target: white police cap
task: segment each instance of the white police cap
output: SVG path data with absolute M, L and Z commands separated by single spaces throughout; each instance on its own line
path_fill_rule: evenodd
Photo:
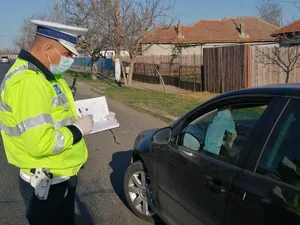
M 53 22 L 38 20 L 32 20 L 30 21 L 34 24 L 38 26 L 37 27 L 36 33 L 42 36 L 53 39 L 57 40 L 60 43 L 66 48 L 76 55 L 80 55 L 76 49 L 76 45 L 79 37 L 85 35 L 89 29 L 85 28 L 75 27 Z

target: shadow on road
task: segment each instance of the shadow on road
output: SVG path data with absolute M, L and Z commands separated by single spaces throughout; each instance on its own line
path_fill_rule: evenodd
M 109 164 L 113 171 L 110 176 L 112 186 L 113 186 L 115 192 L 119 197 L 122 202 L 128 207 L 125 197 L 124 192 L 123 185 L 123 181 L 125 173 L 126 170 L 130 163 L 131 153 L 132 155 L 132 150 L 128 150 L 128 151 L 117 152 L 113 154 L 111 162 Z
M 95 224 L 92 217 L 86 204 L 80 200 L 80 198 L 76 193 L 75 197 L 75 201 L 78 206 L 79 212 L 80 214 L 78 215 L 77 213 L 75 216 L 75 224 L 78 225 L 95 225 Z
M 128 151 L 117 152 L 113 154 L 111 162 L 109 164 L 113 171 L 110 176 L 111 182 L 115 192 L 123 203 L 129 210 L 129 207 L 125 198 L 124 190 L 123 185 L 123 181 L 126 169 L 127 169 L 130 163 L 131 156 L 132 154 L 132 150 L 128 150 Z M 166 225 L 159 218 L 155 216 L 154 219 L 155 220 L 154 224 L 159 225 Z

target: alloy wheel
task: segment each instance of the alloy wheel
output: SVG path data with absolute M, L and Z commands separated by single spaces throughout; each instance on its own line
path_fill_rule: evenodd
M 138 211 L 146 216 L 151 216 L 155 215 L 155 209 L 153 199 L 152 190 L 150 184 L 150 178 L 148 174 L 143 171 L 140 171 L 133 173 L 129 180 L 128 185 L 128 190 L 130 198 L 134 206 Z

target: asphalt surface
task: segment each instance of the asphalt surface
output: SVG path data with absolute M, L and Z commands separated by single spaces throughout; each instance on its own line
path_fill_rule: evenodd
M 140 131 L 148 129 L 166 126 L 167 124 L 146 114 L 138 112 L 126 106 L 114 101 L 108 99 L 108 103 L 110 110 L 116 113 L 116 115 L 121 127 L 113 130 L 117 143 L 115 143 L 112 135 L 109 131 L 87 136 L 86 139 L 89 150 L 89 159 L 83 170 L 79 173 L 80 179 L 76 199 L 76 224 L 79 225 L 105 224 L 110 225 L 144 225 L 148 224 L 138 218 L 127 208 L 124 197 L 122 185 L 124 173 L 129 163 L 132 145 L 136 136 Z M 18 190 L 18 169 L 7 163 L 1 140 L 0 145 L 0 176 L 1 180 L 0 187 L 0 225 L 24 225 L 28 224 L 24 217 L 24 206 Z M 76 98 L 79 99 L 101 96 L 98 93 L 91 91 L 89 86 L 85 85 L 77 85 L 77 91 Z M 0 76 L 1 82 L 4 75 L 11 65 L 0 64 Z

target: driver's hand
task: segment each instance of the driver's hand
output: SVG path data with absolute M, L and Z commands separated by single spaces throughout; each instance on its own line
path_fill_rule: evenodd
M 234 132 L 234 133 L 227 135 L 226 140 L 223 141 L 223 144 L 226 149 L 231 149 L 235 139 L 236 139 L 237 135 L 237 132 Z

